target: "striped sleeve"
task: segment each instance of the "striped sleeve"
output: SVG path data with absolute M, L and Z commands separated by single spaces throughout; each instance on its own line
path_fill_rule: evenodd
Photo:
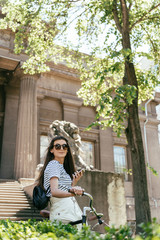
M 51 161 L 47 166 L 46 171 L 45 169 L 48 178 L 49 180 L 53 177 L 57 177 L 59 180 L 60 176 L 60 167 L 58 162 L 56 161 Z

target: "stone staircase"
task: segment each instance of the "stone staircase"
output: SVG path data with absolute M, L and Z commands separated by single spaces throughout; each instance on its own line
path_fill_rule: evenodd
M 42 220 L 42 218 L 39 213 L 39 209 L 38 211 L 33 205 L 32 201 L 25 193 L 21 185 L 18 181 L 14 180 L 8 180 L 0 179 L 0 219 L 9 219 L 15 221 L 26 220 L 31 219 Z

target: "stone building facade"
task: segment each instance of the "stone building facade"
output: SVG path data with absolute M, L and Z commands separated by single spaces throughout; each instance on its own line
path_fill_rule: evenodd
M 89 153 L 90 160 L 95 169 L 105 172 L 121 172 L 122 168 L 132 169 L 130 157 L 125 136 L 118 138 L 110 128 L 102 130 L 97 127 L 88 132 L 83 130 L 95 119 L 96 112 L 94 108 L 89 106 L 84 106 L 82 100 L 77 97 L 76 93 L 80 87 L 81 83 L 75 72 L 62 64 L 57 65 L 50 63 L 51 72 L 35 75 L 25 75 L 21 68 L 22 62 L 26 60 L 27 56 L 23 54 L 17 56 L 13 52 L 13 45 L 14 35 L 9 31 L 1 31 L 0 32 L 0 178 L 7 179 L 33 178 L 37 164 L 43 162 L 42 155 L 47 139 L 49 125 L 55 120 L 63 120 L 72 122 L 79 127 L 81 138 L 86 149 L 85 156 Z M 160 102 L 160 94 L 156 93 L 155 98 L 144 105 L 146 111 L 139 110 L 146 157 L 146 162 L 160 173 L 160 146 L 158 138 L 158 127 L 159 121 L 157 120 L 156 107 Z M 155 176 L 147 169 L 149 195 L 153 217 L 159 218 L 160 214 L 160 201 L 159 176 Z M 124 179 L 127 214 L 128 221 L 135 220 L 134 209 L 134 199 L 132 185 L 132 176 L 125 174 Z

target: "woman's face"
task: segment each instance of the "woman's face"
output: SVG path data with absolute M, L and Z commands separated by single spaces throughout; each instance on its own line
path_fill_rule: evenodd
M 61 139 L 60 140 L 56 140 L 54 143 L 54 145 L 50 152 L 54 154 L 56 160 L 60 159 L 65 158 L 66 155 L 68 150 L 68 146 L 65 140 Z

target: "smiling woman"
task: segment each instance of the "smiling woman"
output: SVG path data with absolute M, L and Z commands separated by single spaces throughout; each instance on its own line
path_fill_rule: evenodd
M 83 172 L 76 172 L 74 163 L 69 145 L 67 139 L 61 136 L 57 136 L 52 139 L 47 149 L 47 153 L 45 161 L 38 180 L 40 185 L 46 190 L 50 187 L 50 188 L 46 195 L 50 198 L 50 220 L 52 221 L 56 220 L 61 221 L 64 223 L 68 223 L 72 221 L 81 220 L 82 213 L 74 196 L 77 195 L 82 196 L 84 189 L 80 188 L 82 187 L 75 186 L 80 179 L 83 175 Z

